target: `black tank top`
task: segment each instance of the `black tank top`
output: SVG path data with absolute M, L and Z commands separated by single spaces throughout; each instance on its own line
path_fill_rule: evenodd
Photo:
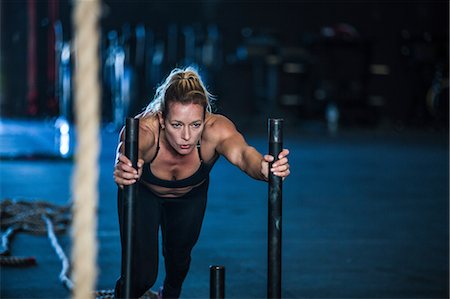
M 217 153 L 211 163 L 205 163 L 201 156 L 200 142 L 196 145 L 197 149 L 200 160 L 200 165 L 196 172 L 190 176 L 186 178 L 179 180 L 164 180 L 157 177 L 153 174 L 151 170 L 150 165 L 155 159 L 159 151 L 160 147 L 159 143 L 160 141 L 160 130 L 159 128 L 157 144 L 157 149 L 154 157 L 150 162 L 144 163 L 143 168 L 141 179 L 146 183 L 167 188 L 182 188 L 192 186 L 196 186 L 200 184 L 206 180 L 209 176 L 210 171 L 219 157 Z

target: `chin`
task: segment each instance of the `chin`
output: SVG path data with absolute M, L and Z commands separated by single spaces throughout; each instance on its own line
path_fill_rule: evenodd
M 191 153 L 193 151 L 194 147 L 189 147 L 191 148 L 184 149 L 178 148 L 177 152 L 181 155 L 187 155 Z

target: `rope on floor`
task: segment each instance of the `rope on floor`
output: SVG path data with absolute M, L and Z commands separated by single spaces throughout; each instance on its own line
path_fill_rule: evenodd
M 65 232 L 70 221 L 69 213 L 71 208 L 67 206 L 59 206 L 41 201 L 29 201 L 5 199 L 0 204 L 0 225 L 2 232 L 2 248 L 0 252 L 0 266 L 31 266 L 36 265 L 37 261 L 34 257 L 19 257 L 11 255 L 10 243 L 15 235 L 19 232 L 28 233 L 38 235 L 42 235 L 47 233 L 46 223 L 43 218 L 44 216 L 53 223 L 52 230 L 53 234 L 59 234 Z
M 73 290 L 73 282 L 69 279 L 68 274 L 70 268 L 70 264 L 68 259 L 60 245 L 58 241 L 54 232 L 53 225 L 52 221 L 45 215 L 41 215 L 46 224 L 48 237 L 50 241 L 52 246 L 62 263 L 62 269 L 59 275 L 59 279 L 68 290 Z
M 18 229 L 18 227 L 16 226 L 10 226 L 12 227 L 8 227 L 4 234 L 2 234 L 2 239 L 1 237 L 2 243 L 2 249 L 0 253 L 0 256 L 8 256 L 10 255 L 9 242 L 10 244 L 9 240 L 15 233 Z M 1 220 L 3 218 L 0 218 L 0 222 Z
M 60 206 L 42 201 L 30 201 L 5 199 L 0 202 L 0 226 L 2 231 L 1 242 L 2 248 L 0 252 L 0 266 L 5 267 L 25 267 L 38 265 L 35 257 L 26 257 L 12 256 L 11 246 L 13 238 L 19 232 L 27 233 L 37 235 L 47 235 L 51 245 L 60 260 L 62 264 L 59 279 L 66 289 L 70 291 L 74 291 L 74 285 L 72 281 L 69 277 L 70 269 L 70 262 L 58 240 L 57 235 L 62 234 L 66 232 L 71 221 L 70 210 L 71 206 Z M 114 299 L 114 289 L 107 289 L 94 291 L 93 296 L 97 299 Z

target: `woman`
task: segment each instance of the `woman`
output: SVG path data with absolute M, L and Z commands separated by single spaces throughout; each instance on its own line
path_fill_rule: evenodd
M 198 239 L 205 211 L 209 181 L 209 172 L 220 155 L 253 178 L 264 181 L 268 180 L 268 165 L 274 158 L 269 155 L 262 156 L 255 148 L 249 146 L 230 120 L 223 116 L 211 112 L 211 95 L 206 89 L 195 69 L 189 67 L 185 69 L 174 69 L 156 92 L 154 100 L 147 106 L 144 112 L 137 116 L 140 120 L 138 170 L 133 168 L 129 159 L 123 155 L 123 130 L 120 139 L 114 174 L 115 182 L 121 187 L 138 182 L 138 194 L 136 222 L 136 232 L 138 241 L 135 256 L 139 264 L 133 297 L 140 297 L 153 285 L 157 277 L 158 257 L 158 231 L 161 226 L 163 250 L 166 274 L 163 286 L 160 290 L 160 296 L 164 298 L 176 298 L 180 296 L 182 284 L 187 274 L 191 258 L 191 251 Z M 287 156 L 289 152 L 285 149 L 279 154 L 279 159 L 270 170 L 276 175 L 285 178 L 290 174 Z M 120 293 L 123 283 L 122 277 L 116 284 L 116 295 Z M 122 204 L 119 196 L 119 210 Z

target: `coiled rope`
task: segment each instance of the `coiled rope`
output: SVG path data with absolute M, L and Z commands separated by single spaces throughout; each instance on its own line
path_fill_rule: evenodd
M 0 225 L 2 232 L 1 240 L 2 246 L 0 253 L 0 265 L 3 267 L 25 267 L 34 266 L 38 263 L 34 257 L 20 257 L 12 255 L 11 246 L 14 235 L 21 232 L 37 235 L 47 235 L 51 245 L 61 262 L 61 271 L 59 275 L 59 279 L 65 288 L 73 293 L 74 285 L 69 276 L 70 270 L 70 262 L 61 245 L 59 244 L 57 236 L 66 233 L 71 222 L 71 205 L 60 206 L 43 201 L 36 201 L 14 200 L 8 198 L 0 201 Z M 105 289 L 103 290 L 97 290 L 90 293 L 97 299 L 114 299 L 114 289 Z M 149 289 L 141 298 L 149 298 L 156 299 L 158 295 Z
M 2 231 L 2 249 L 0 253 L 0 266 L 31 266 L 36 264 L 36 259 L 33 257 L 16 257 L 11 255 L 10 244 L 12 239 L 16 233 L 21 232 L 29 233 L 39 235 L 47 234 L 49 238 L 53 243 L 57 244 L 56 238 L 56 234 L 60 234 L 65 232 L 70 221 L 70 206 L 59 206 L 41 201 L 28 201 L 5 199 L 0 204 L 0 224 Z M 63 269 L 62 273 L 67 273 L 68 269 Z M 51 230 L 48 228 L 51 223 Z

